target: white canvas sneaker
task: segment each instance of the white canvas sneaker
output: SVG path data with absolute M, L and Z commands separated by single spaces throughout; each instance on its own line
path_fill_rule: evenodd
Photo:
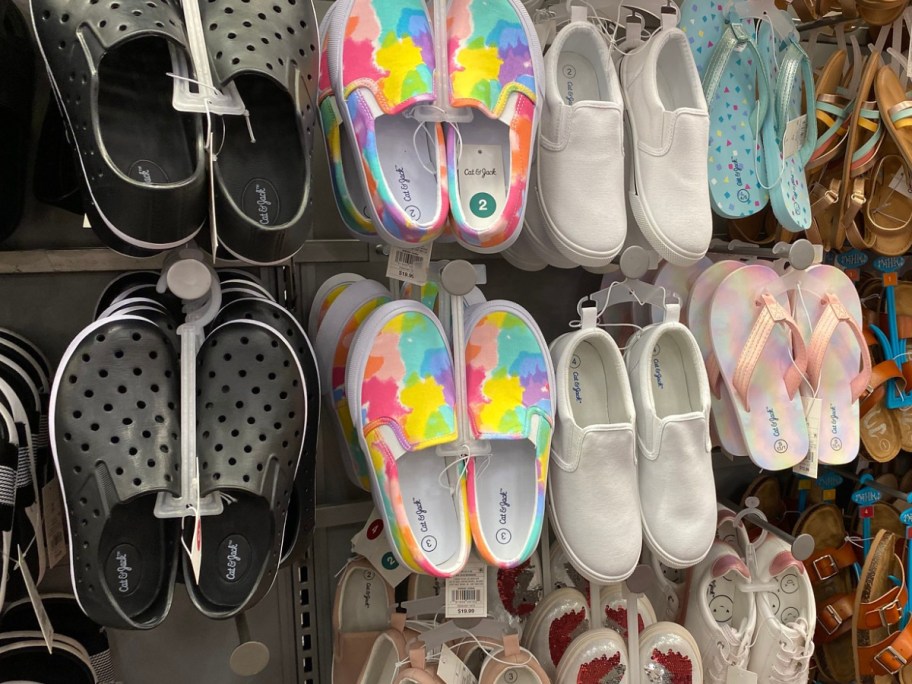
M 656 32 L 645 46 L 623 58 L 620 71 L 632 152 L 632 176 L 628 191 L 631 208 L 642 233 L 663 258 L 679 266 L 692 265 L 705 255 L 711 238 L 712 226 L 706 156 L 709 132 L 709 115 L 702 88 L 686 35 L 677 28 Z
M 603 584 L 622 581 L 631 575 L 638 562 L 642 543 L 637 480 L 634 406 L 623 358 L 614 340 L 602 329 L 593 327 L 566 334 L 557 339 L 550 347 L 557 383 L 557 420 L 552 446 L 548 493 L 552 529 L 579 573 L 591 581 Z
M 708 684 L 726 684 L 729 667 L 748 669 L 750 654 L 750 644 L 755 630 L 756 618 L 756 609 L 753 595 L 743 589 L 751 582 L 751 576 L 747 566 L 733 547 L 724 542 L 716 540 L 709 553 L 699 566 L 694 568 L 689 595 L 685 626 L 697 642 L 702 656 L 704 668 L 704 681 Z
M 633 338 L 626 351 L 625 356 L 636 413 L 638 483 L 644 540 L 659 561 L 672 568 L 687 568 L 700 562 L 706 555 L 715 536 L 717 517 L 709 431 L 710 395 L 706 373 L 700 351 L 690 331 L 679 323 L 668 322 L 647 327 Z
M 812 587 L 803 563 L 794 558 L 787 543 L 768 533 L 754 548 L 753 558 L 749 555 L 753 583 L 770 585 L 770 591 L 756 592 L 757 626 L 755 640 L 750 653 L 750 670 L 757 674 L 758 684 L 804 684 L 808 681 L 810 660 L 814 650 L 813 635 L 816 622 L 816 610 Z
M 623 104 L 619 80 L 605 40 L 594 24 L 584 21 L 573 21 L 560 31 L 545 56 L 546 92 L 537 159 L 539 176 L 538 199 L 555 247 L 567 258 L 585 267 L 604 267 L 621 251 L 626 235 L 626 210 L 624 200 L 624 149 Z

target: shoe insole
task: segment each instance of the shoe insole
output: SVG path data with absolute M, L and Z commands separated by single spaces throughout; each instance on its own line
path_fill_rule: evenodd
M 728 624 L 734 629 L 740 628 L 743 620 L 747 619 L 748 613 L 745 604 L 744 594 L 737 585 L 737 581 L 729 575 L 724 575 L 713 580 L 708 584 L 706 592 L 706 599 L 708 603 L 711 615 L 718 624 Z
M 437 140 L 429 137 L 435 135 L 434 128 L 428 128 L 426 132 L 414 133 L 418 124 L 415 120 L 401 116 L 380 116 L 374 124 L 378 157 L 382 171 L 391 191 L 393 200 L 411 219 L 420 224 L 426 224 L 433 219 L 437 211 L 439 194 L 436 172 L 440 165 L 436 152 Z
M 343 632 L 374 632 L 384 630 L 389 624 L 389 596 L 386 583 L 375 571 L 369 568 L 355 568 L 346 575 L 346 585 L 342 591 L 340 623 Z M 388 681 L 370 679 L 369 681 Z
M 57 643 L 52 654 L 48 652 L 47 646 L 42 641 L 29 641 L 22 645 L 12 644 L 0 649 L 0 681 L 15 684 L 91 684 L 96 681 L 91 666 L 73 650 Z
M 684 353 L 674 336 L 666 335 L 654 347 L 651 358 L 652 370 L 650 374 L 652 391 L 657 415 L 660 419 L 675 415 L 685 414 L 701 410 L 692 403 L 693 388 L 689 385 L 695 381 L 687 371 Z
M 364 682 L 393 682 L 398 669 L 399 655 L 392 641 L 381 635 L 376 642 L 366 666 L 359 679 Z
M 604 364 L 596 348 L 591 343 L 583 341 L 576 349 L 571 359 L 568 371 L 568 382 L 571 392 L 571 403 L 574 418 L 579 426 L 583 428 L 593 425 L 601 425 L 611 423 L 611 409 L 608 389 Z
M 578 101 L 602 101 L 606 99 L 601 91 L 600 84 L 595 67 L 589 59 L 579 53 L 568 51 L 562 51 L 558 58 L 558 86 L 560 94 L 566 104 L 571 105 Z
M 274 537 L 275 517 L 270 511 L 268 501 L 244 491 L 232 491 L 231 494 L 237 501 L 226 506 L 222 514 L 215 516 L 203 516 L 202 521 L 203 551 L 198 589 L 205 599 L 216 606 L 233 607 L 242 604 L 253 594 L 262 578 L 263 571 L 272 551 L 272 544 Z
M 501 673 L 494 682 L 494 684 L 542 684 L 542 679 L 536 674 L 530 670 L 524 667 L 517 667 L 508 669 Z
M 190 177 L 196 166 L 195 126 L 190 115 L 176 111 L 172 105 L 172 62 L 167 41 L 157 38 L 137 38 L 105 54 L 99 66 L 98 112 L 100 136 L 106 150 L 119 170 L 134 181 L 153 184 L 176 183 Z
M 446 464 L 436 454 L 435 447 L 407 453 L 397 460 L 400 488 L 410 527 L 421 549 L 431 563 L 438 567 L 444 565 L 459 551 L 461 531 L 455 501 L 448 488 L 439 484 L 438 478 Z
M 459 199 L 465 216 L 473 229 L 482 231 L 496 224 L 502 215 L 511 175 L 510 140 L 510 131 L 503 122 L 478 114 L 471 123 L 463 124 L 459 127 L 462 143 L 459 147 L 459 156 L 456 163 L 456 170 L 459 186 Z
M 530 531 L 534 523 L 535 498 L 537 490 L 536 459 L 533 443 L 525 439 L 513 440 L 490 440 L 492 455 L 485 457 L 476 457 L 476 502 L 479 527 L 484 531 L 489 547 L 498 558 L 517 558 L 527 545 Z
M 791 568 L 772 579 L 778 586 L 774 591 L 758 593 L 757 600 L 765 602 L 769 607 L 771 613 L 784 624 L 789 625 L 801 617 L 808 618 L 804 613 L 805 608 L 809 603 L 796 568 Z
M 244 116 L 223 117 L 226 128 L 217 168 L 228 194 L 246 216 L 264 227 L 280 226 L 292 220 L 300 211 L 306 185 L 306 163 L 294 105 L 287 92 L 265 77 L 242 75 L 234 81 L 250 113 L 249 119 L 256 141 L 252 143 Z
M 669 43 L 659 56 L 655 72 L 659 97 L 665 109 L 672 111 L 682 108 L 702 109 L 705 105 L 695 100 L 690 84 L 690 79 L 685 77 L 681 66 L 678 62 L 686 57 L 676 49 L 669 49 L 673 45 Z

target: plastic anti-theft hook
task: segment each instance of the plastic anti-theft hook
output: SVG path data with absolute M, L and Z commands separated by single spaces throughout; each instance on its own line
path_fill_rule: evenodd
M 441 270 L 441 283 L 448 293 L 454 296 L 464 296 L 471 292 L 476 285 L 477 281 L 477 275 L 474 266 L 468 262 L 463 260 L 457 260 L 449 263 Z

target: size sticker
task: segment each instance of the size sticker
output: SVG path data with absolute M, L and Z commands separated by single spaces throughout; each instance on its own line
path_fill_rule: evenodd
M 502 205 L 505 199 L 506 187 L 504 176 L 503 149 L 498 145 L 465 145 L 460 156 L 459 189 L 463 206 L 467 206 L 471 216 L 482 221 L 479 225 L 485 226 Z
M 487 616 L 487 566 L 483 563 L 474 559 L 465 566 L 464 570 L 457 575 L 446 580 L 446 598 L 445 617 L 449 619 L 458 618 L 482 618 Z
M 410 575 L 410 570 L 398 562 L 391 550 L 385 531 L 385 523 L 374 508 L 366 524 L 352 539 L 353 552 L 367 559 L 390 586 L 396 586 Z
M 427 283 L 428 274 L 431 256 L 431 245 L 427 244 L 408 249 L 404 249 L 396 247 L 391 247 L 387 266 L 386 277 L 419 285 L 423 285 Z
M 818 398 L 802 396 L 802 404 L 803 404 L 809 439 L 808 446 L 808 454 L 800 463 L 793 467 L 794 472 L 816 480 L 818 474 L 818 462 L 819 442 L 818 438 L 821 409 L 821 400 Z
M 757 684 L 758 679 L 756 673 L 750 671 L 740 667 L 734 666 L 730 666 L 727 671 L 726 678 L 726 684 Z
M 65 558 L 67 553 L 67 538 L 65 532 L 64 510 L 61 492 L 57 479 L 55 477 L 43 487 L 41 497 L 42 501 L 45 536 L 45 541 L 47 549 L 47 567 L 52 568 Z
M 906 176 L 904 169 L 901 167 L 893 177 L 888 186 L 895 191 L 908 198 L 912 198 L 912 186 Z
M 805 143 L 807 132 L 807 115 L 805 114 L 790 120 L 787 125 L 783 139 L 783 154 L 786 159 L 796 154 Z
M 49 653 L 53 653 L 54 635 L 54 629 L 43 605 L 42 599 L 26 562 L 21 547 L 17 546 L 18 558 L 18 569 L 22 575 L 28 596 L 32 605 L 42 634 L 45 640 Z
M 441 648 L 437 670 L 437 676 L 446 684 L 476 684 L 477 680 L 466 664 L 456 656 L 454 652 L 445 644 Z

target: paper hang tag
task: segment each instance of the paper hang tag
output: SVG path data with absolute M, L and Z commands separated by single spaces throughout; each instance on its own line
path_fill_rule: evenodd
M 573 5 L 570 9 L 570 22 L 584 22 L 588 21 L 588 8 L 584 5 Z
M 431 254 L 431 245 L 427 244 L 408 249 L 404 249 L 396 247 L 391 247 L 387 266 L 386 277 L 419 285 L 423 285 L 427 283 Z
M 54 633 L 54 629 L 43 605 L 42 600 L 23 554 L 21 547 L 17 546 L 18 562 L 18 568 L 22 575 L 30 601 L 34 610 L 39 626 L 49 652 L 53 653 Z
M 786 159 L 796 154 L 804 144 L 807 136 L 807 115 L 803 114 L 789 121 L 787 125 L 783 138 L 783 154 Z
M 903 168 L 900 168 L 889 183 L 889 188 L 908 198 L 912 198 L 912 186 L 906 176 Z
M 484 222 L 493 218 L 504 203 L 506 190 L 504 171 L 503 148 L 498 145 L 482 145 L 463 145 L 459 159 L 459 193 L 464 209 L 470 216 L 473 223 Z
M 477 680 L 466 664 L 456 656 L 454 652 L 445 644 L 441 648 L 437 670 L 437 676 L 446 684 L 476 684 Z
M 446 580 L 446 594 L 445 617 L 449 619 L 458 618 L 483 618 L 487 616 L 487 566 L 476 559 L 472 559 L 459 574 Z
M 387 537 L 384 533 L 385 523 L 374 508 L 366 524 L 352 539 L 353 551 L 368 560 L 371 564 L 389 585 L 395 587 L 410 575 L 409 569 L 400 564 L 392 552 Z
M 758 679 L 756 673 L 750 671 L 736 666 L 729 666 L 726 676 L 726 684 L 757 684 Z
M 45 541 L 47 549 L 47 568 L 52 568 L 65 558 L 67 553 L 67 537 L 65 531 L 64 510 L 61 492 L 56 476 L 42 488 L 42 497 L 43 517 L 45 532 Z
M 192 537 L 190 551 L 190 559 L 192 568 L 196 582 L 199 583 L 202 551 L 202 540 L 201 517 L 198 510 L 194 517 L 194 531 Z
M 802 396 L 802 400 L 809 438 L 807 455 L 800 463 L 793 467 L 793 472 L 814 479 L 818 478 L 819 430 L 822 400 L 812 397 Z

